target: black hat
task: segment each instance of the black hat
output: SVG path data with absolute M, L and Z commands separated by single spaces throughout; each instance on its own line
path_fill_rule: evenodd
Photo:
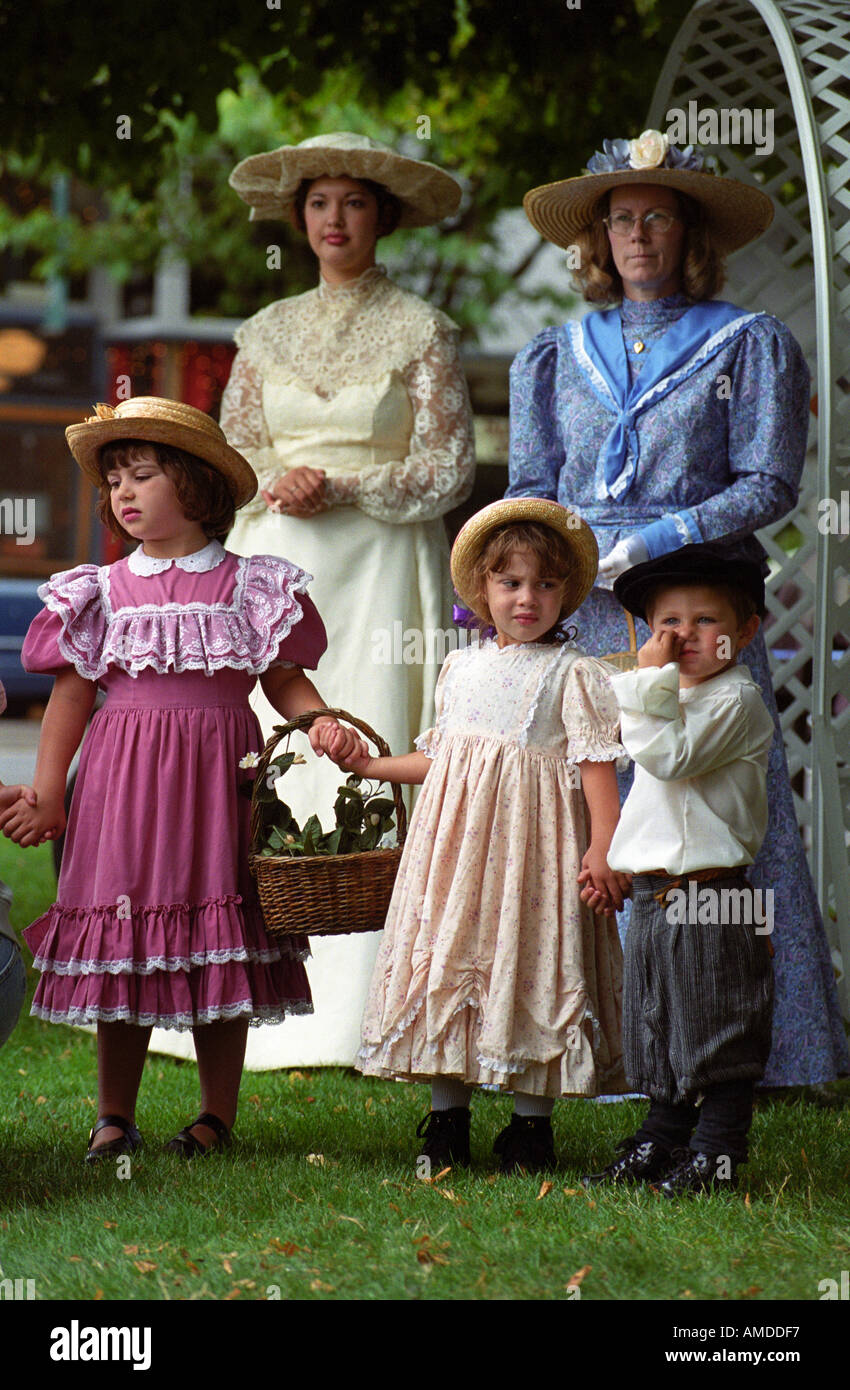
M 613 590 L 615 597 L 632 614 L 646 621 L 645 606 L 647 598 L 659 583 L 725 586 L 740 590 L 750 596 L 761 619 L 766 615 L 764 579 L 757 561 L 732 554 L 718 544 L 690 544 L 628 569 L 615 580 Z

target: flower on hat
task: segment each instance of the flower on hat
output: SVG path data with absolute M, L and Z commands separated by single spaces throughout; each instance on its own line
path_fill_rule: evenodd
M 670 142 L 666 134 L 656 130 L 646 130 L 638 138 L 630 140 L 621 138 L 603 141 L 603 150 L 594 154 L 587 164 L 587 172 L 591 174 L 604 174 L 621 171 L 658 168 L 681 169 L 701 171 L 705 163 L 702 153 L 691 145 L 681 149 Z
M 669 146 L 668 135 L 652 129 L 644 131 L 637 139 L 629 140 L 629 150 L 631 167 L 637 169 L 659 167 L 663 161 Z

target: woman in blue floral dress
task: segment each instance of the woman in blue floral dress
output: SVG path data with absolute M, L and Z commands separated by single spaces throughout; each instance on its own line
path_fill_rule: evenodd
M 523 202 L 530 220 L 546 239 L 578 251 L 577 279 L 589 304 L 615 304 L 574 323 L 544 330 L 518 354 L 511 371 L 511 443 L 509 496 L 546 496 L 578 511 L 596 533 L 601 559 L 597 584 L 576 617 L 582 648 L 597 656 L 627 647 L 624 614 L 609 590 L 622 570 L 690 542 L 722 541 L 734 552 L 764 561 L 765 552 L 753 534 L 794 508 L 805 456 L 809 409 L 809 374 L 800 347 L 786 326 L 767 313 L 751 313 L 714 298 L 723 284 L 723 258 L 763 232 L 773 217 L 772 202 L 761 190 L 709 173 L 699 152 L 678 149 L 660 132 L 648 131 L 636 140 L 606 141 L 585 175 L 532 190 Z M 823 1083 L 850 1069 L 827 938 L 801 842 L 763 636 L 747 648 L 747 662 L 777 722 L 769 766 L 769 824 L 763 847 L 750 874 L 754 886 L 772 889 L 776 988 L 773 1046 L 763 1084 L 768 1087 Z

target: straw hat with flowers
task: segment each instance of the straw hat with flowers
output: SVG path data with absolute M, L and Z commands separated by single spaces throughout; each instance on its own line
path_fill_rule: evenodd
M 115 440 L 132 439 L 167 445 L 180 449 L 205 461 L 223 475 L 233 496 L 237 509 L 255 496 L 258 484 L 255 473 L 245 458 L 228 444 L 219 425 L 203 412 L 183 403 L 160 397 L 138 396 L 121 402 L 115 407 L 102 403 L 95 406 L 95 415 L 66 429 L 66 438 L 72 453 L 85 474 L 97 488 L 102 482 L 97 455 L 102 446 Z
M 285 218 L 292 211 L 297 190 L 303 179 L 347 176 L 354 179 L 368 179 L 380 184 L 397 197 L 401 205 L 400 228 L 431 225 L 456 212 L 463 192 L 457 180 L 434 164 L 400 155 L 390 147 L 369 137 L 349 132 L 336 132 L 309 138 L 295 145 L 288 145 L 249 157 L 239 163 L 231 173 L 229 182 L 243 200 L 251 206 L 250 220 Z
M 604 140 L 602 152 L 597 152 L 588 162 L 585 174 L 534 188 L 526 194 L 522 204 L 531 223 L 544 238 L 563 248 L 571 246 L 592 221 L 599 198 L 610 190 L 630 183 L 668 187 L 687 195 L 699 203 L 721 254 L 725 255 L 749 243 L 768 228 L 775 212 L 770 197 L 758 188 L 710 171 L 707 159 L 691 145 L 681 150 L 662 132 L 648 129 L 635 139 Z
M 551 500 L 530 497 L 497 501 L 484 508 L 467 521 L 456 538 L 451 554 L 451 573 L 455 589 L 464 605 L 487 622 L 488 616 L 482 608 L 475 575 L 475 565 L 490 535 L 499 527 L 516 522 L 535 522 L 555 530 L 568 542 L 574 558 L 574 567 L 566 581 L 562 609 L 566 616 L 579 608 L 593 586 L 598 571 L 598 548 L 592 530 L 576 513 Z

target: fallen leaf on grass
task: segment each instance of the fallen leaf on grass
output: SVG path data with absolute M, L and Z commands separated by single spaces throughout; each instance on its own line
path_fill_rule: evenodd
M 128 1255 L 134 1255 L 139 1253 L 139 1248 L 137 1244 L 128 1245 L 126 1243 L 123 1247 L 123 1252 Z
M 465 1204 L 463 1200 L 449 1188 L 434 1188 L 435 1192 L 442 1197 L 452 1202 L 460 1204 Z
M 241 1296 L 241 1291 L 238 1287 L 234 1287 L 228 1294 L 224 1296 L 224 1301 L 231 1301 Z
M 574 1195 L 582 1195 L 586 1189 L 565 1188 L 563 1190 L 565 1195 L 571 1196 Z
M 288 1256 L 305 1251 L 305 1249 L 290 1241 L 282 1242 L 276 1238 L 271 1238 L 268 1243 L 271 1248 Z
M 762 1292 L 762 1287 L 757 1285 L 753 1285 L 745 1290 L 739 1292 L 738 1297 L 743 1298 L 753 1297 Z
M 373 1097 L 369 1096 L 364 1102 L 364 1108 L 366 1111 L 371 1113 L 374 1109 L 374 1101 Z
M 450 1262 L 442 1252 L 450 1248 L 450 1242 L 432 1243 L 430 1235 L 425 1233 L 415 1241 L 417 1262 L 427 1267 L 437 1264 L 446 1265 Z
M 231 1262 L 229 1259 L 224 1259 L 222 1262 L 223 1268 L 225 1272 L 231 1275 L 233 1272 Z
M 450 1165 L 440 1170 L 435 1176 L 421 1177 L 417 1176 L 417 1181 L 427 1185 L 435 1185 L 439 1182 L 453 1170 Z
M 580 1287 L 584 1279 L 592 1271 L 592 1265 L 585 1265 L 573 1274 L 567 1282 L 566 1288 Z
M 749 1192 L 746 1192 L 744 1200 L 744 1205 L 747 1210 L 752 1210 L 752 1204 L 750 1194 Z
M 306 1161 L 311 1165 L 324 1167 L 326 1163 L 325 1155 L 321 1154 L 312 1153 L 307 1155 Z
M 261 1097 L 257 1094 L 248 1097 L 248 1103 L 260 1108 L 263 1104 L 263 1101 Z
M 46 1104 L 46 1096 L 40 1095 L 36 1098 L 35 1103 L 36 1105 Z
M 117 1222 L 113 1221 L 106 1220 L 101 1224 L 107 1229 L 116 1229 L 118 1224 Z
M 334 1213 L 337 1219 L 353 1223 L 357 1225 L 362 1230 L 366 1229 L 360 1221 L 355 1218 L 339 1213 Z
M 335 1291 L 335 1287 L 325 1283 L 318 1279 L 311 1281 L 310 1287 L 312 1291 L 332 1292 Z
M 102 1288 L 97 1288 L 93 1296 L 93 1301 L 99 1301 L 103 1300 L 104 1296 Z
M 137 1260 L 133 1262 L 139 1273 L 144 1274 L 150 1273 L 157 1269 L 157 1263 L 147 1260 Z
M 74 1255 L 75 1256 L 68 1257 L 70 1262 L 82 1262 L 82 1257 Z
M 548 1195 L 553 1190 L 553 1182 L 545 1179 L 541 1184 L 541 1186 L 537 1196 L 538 1201 Z

